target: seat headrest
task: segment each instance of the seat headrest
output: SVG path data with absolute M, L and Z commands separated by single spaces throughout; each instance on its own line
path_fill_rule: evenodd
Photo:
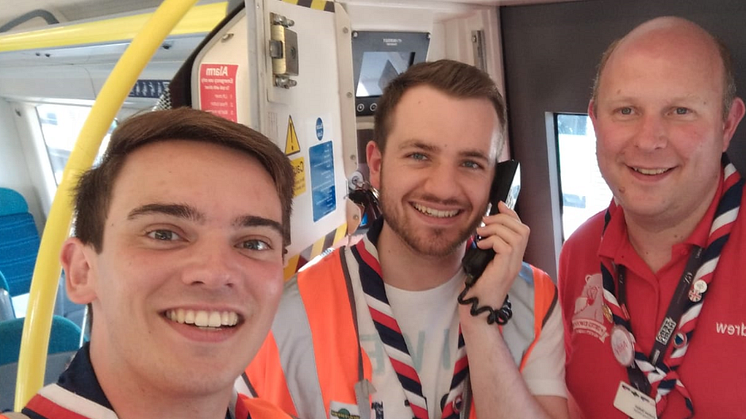
M 51 354 L 63 352 L 76 351 L 79 347 L 81 332 L 80 327 L 68 319 L 57 315 L 53 316 L 48 349 L 48 354 Z M 0 334 L 3 338 L 0 341 L 0 365 L 17 362 L 19 357 L 24 318 L 18 318 L 0 322 Z
M 28 212 L 28 206 L 24 197 L 19 193 L 14 190 L 6 188 L 0 188 L 0 215 L 23 213 Z

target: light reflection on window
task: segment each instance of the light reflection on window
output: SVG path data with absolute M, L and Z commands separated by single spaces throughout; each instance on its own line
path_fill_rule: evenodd
M 584 222 L 590 217 L 603 210 L 609 205 L 612 195 L 598 168 L 596 156 L 596 141 L 595 136 L 590 118 L 584 114 L 555 114 L 555 124 L 557 131 L 559 172 L 561 185 L 563 234 L 565 240 Z
M 41 104 L 36 107 L 37 113 L 54 177 L 57 185 L 61 183 L 64 169 L 82 127 L 89 113 L 91 108 L 87 106 L 61 105 L 54 104 Z M 105 136 L 100 147 L 94 165 L 97 165 L 104 151 L 108 145 L 110 134 L 116 125 L 115 121 Z
M 356 91 L 356 97 L 365 97 L 380 96 L 390 81 L 403 72 L 411 65 L 414 59 L 414 52 L 386 51 L 367 51 L 363 53 L 360 77 Z

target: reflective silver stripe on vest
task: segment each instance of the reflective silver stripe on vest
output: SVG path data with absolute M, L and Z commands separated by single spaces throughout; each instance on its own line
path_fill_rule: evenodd
M 524 262 L 518 276 L 509 291 L 509 295 L 512 306 L 513 314 L 512 319 L 503 328 L 503 333 L 504 339 L 516 364 L 520 366 L 523 357 L 526 352 L 535 339 L 534 332 L 534 284 L 533 271 L 529 264 Z
M 301 406 L 308 410 L 296 411 L 299 418 L 327 418 L 327 413 L 325 409 L 317 372 L 310 326 L 303 302 L 297 284 L 297 275 L 285 284 L 280 304 L 272 326 L 272 331 L 278 348 L 281 365 L 292 398 L 297 410 Z

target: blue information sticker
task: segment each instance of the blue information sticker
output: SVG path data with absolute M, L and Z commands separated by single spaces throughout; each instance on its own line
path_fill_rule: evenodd
M 316 121 L 316 135 L 318 140 L 321 141 L 323 137 L 324 133 L 324 128 L 322 119 L 319 116 Z
M 309 162 L 312 194 L 313 212 L 313 220 L 315 222 L 336 209 L 336 199 L 334 169 L 332 141 L 328 141 L 309 148 Z

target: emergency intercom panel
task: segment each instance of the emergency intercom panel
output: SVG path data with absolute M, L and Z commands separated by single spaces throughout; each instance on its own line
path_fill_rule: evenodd
M 411 65 L 425 61 L 430 41 L 430 34 L 422 32 L 407 32 L 353 31 L 352 36 L 353 65 L 355 92 L 355 108 L 356 116 L 362 116 L 373 115 L 377 107 L 377 102 L 387 84 L 394 78 L 408 69 Z

